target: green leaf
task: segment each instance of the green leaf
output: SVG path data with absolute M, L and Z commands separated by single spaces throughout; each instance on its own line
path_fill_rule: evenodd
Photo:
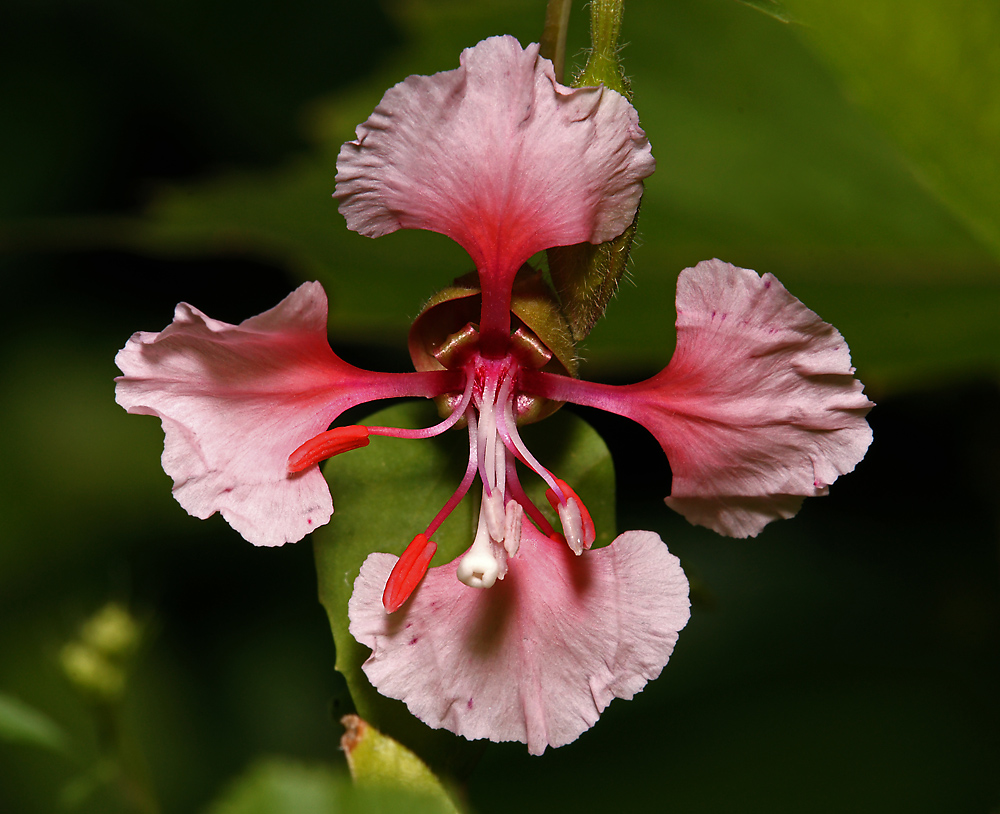
M 995 317 L 1000 288 L 997 262 L 929 190 L 920 184 L 897 151 L 862 110 L 847 101 L 816 54 L 801 44 L 800 32 L 818 34 L 815 27 L 782 26 L 735 3 L 680 2 L 673 13 L 664 10 L 662 26 L 641 0 L 630 4 L 628 62 L 640 91 L 635 101 L 658 162 L 657 172 L 647 181 L 641 226 L 630 274 L 634 285 L 624 284 L 583 348 L 592 366 L 584 375 L 622 375 L 626 365 L 642 371 L 667 363 L 673 346 L 674 284 L 678 270 L 711 256 L 778 276 L 791 292 L 844 333 L 863 381 L 882 390 L 920 385 L 937 376 L 981 375 L 1000 366 L 1000 322 Z M 873 58 L 892 60 L 892 49 L 869 43 Z M 791 2 L 784 3 L 797 19 L 806 18 Z M 828 14 L 843 4 L 822 3 Z
M 892 0 L 786 0 L 806 26 L 801 31 L 838 76 L 850 98 L 867 108 L 909 159 L 921 180 L 963 219 L 970 229 L 1000 258 L 1000 5 L 994 0 L 912 0 L 902 5 Z
M 347 605 L 360 567 L 369 554 L 378 550 L 400 555 L 416 534 L 422 532 L 458 486 L 468 459 L 468 435 L 463 431 L 452 431 L 434 440 L 416 441 L 372 436 L 369 447 L 330 460 L 325 471 L 337 508 L 331 523 L 313 534 L 320 598 L 329 616 L 337 652 L 336 668 L 344 675 L 359 715 L 418 754 L 437 771 L 441 765 L 467 765 L 479 753 L 477 748 L 443 730 L 431 730 L 412 717 L 401 702 L 382 697 L 370 685 L 361 668 L 370 651 L 355 641 L 348 631 Z M 606 545 L 615 537 L 613 465 L 606 447 L 595 431 L 579 418 L 563 410 L 542 422 L 523 428 L 522 437 L 540 462 L 572 486 L 590 511 L 597 530 L 597 546 Z M 470 493 L 434 536 L 439 548 L 432 565 L 447 563 L 464 552 L 472 542 L 476 526 L 476 503 Z M 366 421 L 373 425 L 409 427 L 426 426 L 438 420 L 431 404 L 410 402 L 381 411 Z M 537 477 L 522 474 L 522 482 L 531 499 L 556 523 L 544 496 L 544 485 Z M 480 492 L 477 483 L 469 493 Z
M 46 715 L 18 699 L 8 695 L 0 694 L 0 739 L 8 741 L 29 744 L 60 753 L 65 753 L 67 749 L 68 739 L 64 731 Z
M 782 22 L 787 23 L 793 22 L 792 18 L 785 9 L 780 0 L 736 0 L 743 4 L 756 9 Z
M 352 777 L 359 787 L 391 787 L 404 789 L 421 796 L 439 801 L 442 810 L 452 814 L 459 814 L 440 781 L 416 755 L 398 742 L 382 733 L 357 716 L 345 716 L 342 721 L 348 730 L 341 742 Z
M 259 760 L 229 786 L 206 810 L 206 814 L 373 814 L 451 814 L 454 810 L 444 806 L 440 800 L 398 788 L 356 788 L 348 776 L 321 765 L 309 765 L 281 758 Z

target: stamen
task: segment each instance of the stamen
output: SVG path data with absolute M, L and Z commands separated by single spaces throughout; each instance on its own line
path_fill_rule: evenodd
M 319 434 L 298 447 L 288 458 L 287 466 L 289 474 L 301 471 L 312 465 L 344 452 L 369 445 L 369 429 L 363 426 L 353 425 L 345 427 L 338 427 Z
M 544 467 L 535 458 L 520 438 L 516 428 L 516 422 L 514 418 L 512 404 L 509 400 L 504 406 L 504 413 L 503 420 L 497 420 L 497 431 L 501 436 L 505 445 L 531 469 L 548 484 L 551 489 L 559 493 L 558 480 Z
M 495 454 L 495 470 L 496 484 L 501 496 L 505 495 L 507 463 L 506 445 L 503 439 L 499 434 L 499 427 L 503 422 L 503 416 L 506 412 L 506 408 L 516 376 L 516 369 L 505 368 L 501 374 L 503 378 L 497 397 L 497 405 L 504 405 L 503 411 L 497 419 L 498 429 L 497 435 L 498 445 L 498 450 Z
M 563 535 L 572 551 L 578 556 L 582 554 L 584 547 L 582 519 L 580 510 L 575 500 L 568 498 L 564 504 L 556 503 L 558 513 L 563 530 Z
M 424 439 L 436 436 L 444 432 L 458 422 L 463 415 L 472 398 L 474 381 L 474 376 L 469 375 L 461 400 L 449 416 L 437 424 L 427 428 L 419 429 L 410 429 L 380 426 L 371 426 L 367 427 L 369 434 L 406 439 Z
M 506 476 L 507 489 L 510 494 L 547 537 L 555 533 L 553 528 L 547 519 L 528 497 L 519 481 L 513 455 L 508 460 L 508 470 Z
M 477 400 L 477 405 L 479 409 L 479 442 L 478 463 L 480 476 L 486 491 L 487 496 L 491 494 L 496 483 L 494 457 L 497 438 L 495 401 L 497 388 L 497 382 L 491 371 L 487 376 L 487 382 L 481 400 Z
M 484 491 L 482 511 L 485 516 L 490 536 L 495 541 L 503 541 L 505 533 L 505 510 L 503 500 L 503 495 L 497 488 L 488 496 Z
M 521 537 L 524 508 L 514 499 L 508 501 L 505 513 L 505 531 L 503 539 L 505 549 L 509 557 L 516 557 Z
M 468 409 L 467 422 L 469 434 L 470 452 L 466 473 L 455 492 L 435 517 L 428 527 L 425 533 L 428 536 L 432 535 L 462 500 L 473 482 L 477 471 L 477 426 L 474 409 Z
M 560 501 L 556 492 L 552 489 L 546 490 L 546 497 L 552 507 L 556 511 L 560 518 L 567 543 L 578 556 L 583 550 L 591 547 L 596 538 L 596 530 L 592 519 L 584 504 L 571 487 L 560 479 L 554 478 L 565 496 L 565 501 Z
M 438 546 L 423 534 L 418 534 L 408 546 L 391 571 L 384 590 L 382 600 L 386 612 L 393 613 L 405 603 L 422 579 L 428 569 L 430 562 Z

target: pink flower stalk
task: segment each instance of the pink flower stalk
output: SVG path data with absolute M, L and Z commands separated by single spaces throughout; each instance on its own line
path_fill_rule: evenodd
M 440 356 L 441 369 L 403 374 L 365 372 L 338 359 L 326 341 L 326 296 L 316 282 L 303 285 L 272 310 L 234 326 L 213 320 L 186 304 L 179 305 L 173 323 L 159 334 L 137 333 L 119 354 L 118 402 L 130 412 L 160 416 L 166 435 L 163 463 L 182 507 L 201 518 L 218 511 L 247 539 L 262 546 L 294 541 L 330 519 L 334 507 L 317 464 L 333 455 L 366 445 L 370 434 L 428 439 L 464 421 L 470 441 L 467 469 L 452 497 L 400 557 L 372 553 L 363 565 L 350 602 L 351 634 L 374 651 L 363 668 L 380 693 L 403 700 L 424 722 L 469 737 L 525 741 L 533 754 L 571 741 L 592 725 L 613 697 L 629 698 L 663 669 L 689 613 L 687 584 L 678 562 L 653 532 L 626 532 L 604 549 L 589 551 L 597 536 L 589 511 L 574 491 L 531 454 L 517 428 L 546 400 L 594 406 L 638 421 L 656 437 L 669 458 L 674 480 L 668 503 L 691 521 L 735 537 L 755 536 L 770 520 L 795 514 L 805 496 L 818 495 L 861 460 L 872 438 L 864 417 L 869 408 L 841 335 L 788 293 L 777 280 L 712 259 L 681 273 L 677 290 L 677 349 L 668 367 L 648 381 L 622 387 L 590 383 L 543 369 L 551 356 L 541 341 L 510 329 L 514 276 L 534 253 L 553 246 L 610 240 L 630 225 L 654 161 L 634 109 L 622 96 L 602 88 L 569 89 L 555 81 L 551 63 L 509 37 L 498 37 L 464 51 L 458 70 L 407 79 L 392 89 L 339 155 L 336 195 L 349 227 L 373 238 L 404 227 L 436 230 L 460 242 L 476 264 L 481 291 L 481 319 L 463 328 L 457 350 Z M 345 409 L 368 401 L 401 397 L 446 397 L 451 412 L 441 423 L 422 430 L 356 426 L 327 429 Z M 477 534 L 462 557 L 432 569 L 433 535 L 478 477 L 483 485 Z M 559 531 L 526 495 L 517 463 L 544 481 Z

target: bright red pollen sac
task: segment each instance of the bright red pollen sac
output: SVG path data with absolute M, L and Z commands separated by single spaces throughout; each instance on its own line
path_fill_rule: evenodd
M 315 464 L 341 453 L 367 446 L 369 442 L 369 432 L 367 427 L 355 425 L 331 429 L 319 434 L 297 448 L 288 458 L 288 473 L 299 472 Z
M 417 535 L 400 557 L 388 577 L 382 597 L 382 603 L 387 613 L 393 613 L 403 605 L 423 578 L 437 549 L 437 545 L 422 533 Z

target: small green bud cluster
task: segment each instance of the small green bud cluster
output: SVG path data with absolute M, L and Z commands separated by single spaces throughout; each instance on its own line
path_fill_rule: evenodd
M 139 624 L 125 607 L 116 602 L 110 602 L 83 623 L 77 638 L 65 644 L 60 652 L 60 660 L 63 671 L 74 685 L 87 694 L 103 701 L 116 701 L 124 693 L 130 661 L 141 640 L 142 632 Z

